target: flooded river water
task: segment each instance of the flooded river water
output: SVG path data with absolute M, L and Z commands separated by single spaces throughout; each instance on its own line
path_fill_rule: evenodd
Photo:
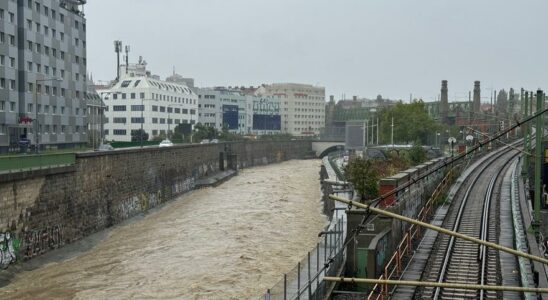
M 73 258 L 48 264 L 36 270 L 18 273 L 12 283 L 0 289 L 0 299 L 235 299 L 258 299 L 266 290 L 282 278 L 282 274 L 290 270 L 316 243 L 318 234 L 326 223 L 326 219 L 321 213 L 319 174 L 321 160 L 294 161 L 242 170 L 237 176 L 218 187 L 194 191 L 137 220 L 129 222 L 110 231 L 107 237 L 90 250 Z

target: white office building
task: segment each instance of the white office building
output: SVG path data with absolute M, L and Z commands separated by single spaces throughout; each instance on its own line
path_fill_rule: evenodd
M 325 125 L 325 88 L 306 84 L 284 83 L 276 83 L 268 85 L 263 85 L 256 90 L 255 94 L 261 96 L 267 96 L 279 99 L 281 120 L 281 132 L 288 133 L 297 136 L 306 136 L 319 135 L 320 131 Z
M 160 136 L 165 137 L 169 136 L 168 132 L 172 133 L 178 124 L 193 124 L 197 123 L 198 96 L 186 85 L 162 81 L 156 76 L 150 77 L 146 74 L 128 72 L 128 76 L 123 76 L 120 81 L 107 89 L 98 90 L 106 106 L 105 112 L 106 122 L 104 126 L 105 130 L 105 140 L 110 141 L 132 141 L 132 132 L 142 129 L 149 135 L 149 139 Z
M 271 134 L 280 132 L 280 108 L 278 99 L 271 97 L 264 97 L 247 94 L 236 88 L 214 87 L 216 88 L 202 88 L 197 90 L 199 101 L 199 122 L 204 125 L 214 127 L 219 131 L 226 127 L 231 132 L 245 135 L 252 134 L 258 135 L 263 134 Z

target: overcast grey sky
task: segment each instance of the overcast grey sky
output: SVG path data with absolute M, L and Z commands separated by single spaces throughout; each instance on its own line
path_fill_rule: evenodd
M 85 8 L 88 25 L 88 70 L 95 80 L 109 80 L 115 78 L 115 55 L 112 41 L 119 39 L 131 46 L 130 61 L 136 61 L 139 54 L 143 56 L 152 72 L 164 78 L 172 72 L 173 67 L 182 75 L 195 78 L 197 86 L 257 85 L 262 83 L 283 82 L 310 83 L 326 87 L 326 95 L 335 94 L 338 99 L 342 93 L 372 98 L 379 94 L 386 97 L 408 99 L 410 94 L 432 102 L 439 93 L 441 80 L 448 79 L 450 100 L 456 97 L 466 98 L 474 80 L 481 80 L 483 97 L 493 89 L 525 87 L 531 89 L 548 88 L 548 0 L 509 1 L 505 0 L 290 0 L 90 0 Z

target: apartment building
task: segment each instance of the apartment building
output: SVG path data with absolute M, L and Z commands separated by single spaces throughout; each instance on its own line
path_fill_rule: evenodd
M 85 0 L 2 0 L 0 4 L 0 153 L 16 149 L 21 142 L 28 141 L 34 146 L 62 148 L 87 143 L 86 98 L 86 20 L 82 11 Z

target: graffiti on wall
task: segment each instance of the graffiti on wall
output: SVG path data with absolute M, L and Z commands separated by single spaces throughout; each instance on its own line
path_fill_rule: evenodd
M 20 242 L 13 233 L 6 232 L 4 233 L 0 233 L 0 269 L 4 269 L 8 267 L 12 263 L 16 262 L 18 250 L 19 250 Z
M 141 211 L 143 205 L 141 200 L 140 200 L 138 196 L 133 196 L 129 198 L 121 201 L 120 200 L 117 217 L 118 216 L 121 220 L 127 219 L 135 215 L 139 212 Z
M 376 247 L 376 267 L 375 272 L 377 273 L 376 276 L 379 276 L 382 269 L 385 263 L 386 256 L 388 249 L 388 239 L 389 235 L 384 235 L 379 241 Z
M 26 259 L 42 254 L 49 250 L 57 248 L 63 245 L 62 237 L 63 233 L 61 226 L 57 225 L 52 227 L 47 227 L 43 229 L 36 230 L 32 230 L 25 232 L 24 245 L 24 255 Z
M 195 188 L 195 181 L 194 177 L 190 177 L 192 178 L 187 178 L 183 180 L 176 180 L 173 187 L 173 193 L 175 194 L 179 194 L 187 192 Z

